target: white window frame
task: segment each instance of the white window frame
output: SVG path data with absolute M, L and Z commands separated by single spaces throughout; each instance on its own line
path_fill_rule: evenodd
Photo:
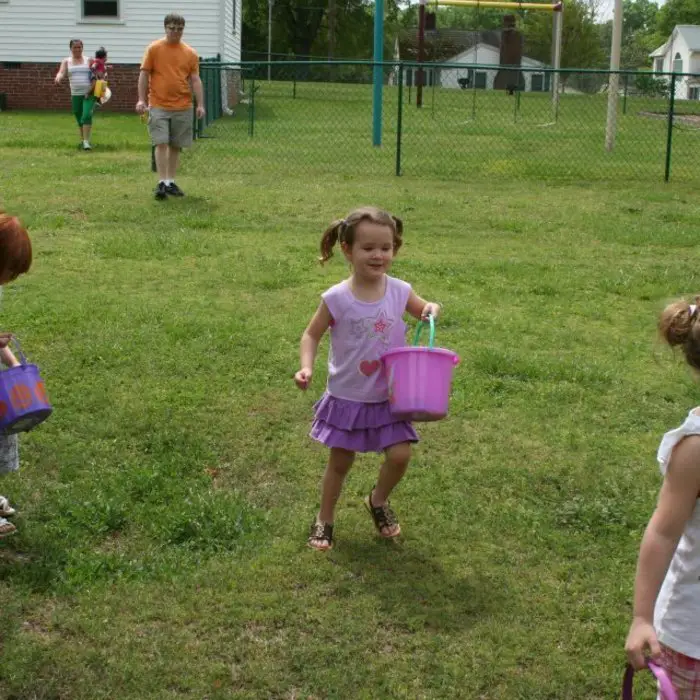
M 126 24 L 123 11 L 124 0 L 115 0 L 117 5 L 117 15 L 112 17 L 100 16 L 85 16 L 83 13 L 84 0 L 77 0 L 77 5 L 76 9 L 77 15 L 77 24 Z
M 689 86 L 688 99 L 691 100 L 700 100 L 700 86 L 691 86 L 690 88 Z
M 663 72 L 663 68 L 664 58 L 662 57 L 655 58 L 654 72 L 658 73 L 662 73 Z
M 683 73 L 683 60 L 681 54 L 677 51 L 673 60 L 672 68 L 672 72 L 677 73 Z

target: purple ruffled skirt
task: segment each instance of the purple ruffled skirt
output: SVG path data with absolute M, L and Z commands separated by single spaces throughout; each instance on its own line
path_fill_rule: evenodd
M 310 434 L 312 438 L 328 447 L 334 447 L 356 452 L 381 452 L 392 445 L 405 442 L 418 442 L 419 438 L 410 422 L 399 419 L 390 412 L 388 401 L 377 403 L 366 403 L 333 397 L 326 392 L 314 406 L 315 415 Z

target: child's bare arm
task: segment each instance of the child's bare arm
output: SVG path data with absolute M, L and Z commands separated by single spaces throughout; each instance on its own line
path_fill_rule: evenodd
M 645 652 L 648 647 L 654 657 L 659 653 L 658 644 L 653 628 L 653 618 L 655 602 L 669 566 L 685 527 L 695 507 L 700 490 L 700 436 L 689 436 L 676 446 L 663 483 L 656 508 L 645 531 L 641 544 L 634 587 L 634 604 L 633 619 L 626 646 L 628 657 L 635 668 L 641 668 L 645 662 Z
M 436 303 L 432 302 L 428 302 L 420 297 L 412 290 L 407 303 L 406 310 L 409 314 L 418 319 L 424 319 L 431 315 L 436 319 L 440 313 L 441 307 Z
M 313 367 L 319 344 L 324 334 L 329 327 L 332 320 L 332 317 L 328 308 L 324 301 L 322 301 L 302 336 L 300 347 L 300 362 L 301 368 L 295 375 L 295 382 L 300 389 L 305 390 L 309 385 L 311 381 L 313 371 Z
M 6 346 L 1 348 L 0 349 L 0 362 L 8 367 L 13 367 L 18 366 L 21 364 L 12 351 Z

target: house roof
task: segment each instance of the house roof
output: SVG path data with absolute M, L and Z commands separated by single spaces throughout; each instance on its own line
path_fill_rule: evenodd
M 674 36 L 677 34 L 682 37 L 691 52 L 700 52 L 700 25 L 676 25 L 671 35 L 663 45 L 659 47 L 649 54 L 650 57 L 660 57 L 666 54 Z
M 461 58 L 465 58 L 474 53 L 480 64 L 491 63 L 492 61 L 488 59 L 481 60 L 482 54 L 478 53 L 490 49 L 498 55 L 500 52 L 499 47 L 479 43 L 474 46 L 454 56 L 445 59 L 444 63 L 459 63 Z M 547 65 L 542 62 L 523 55 L 521 59 L 521 66 L 525 68 L 539 68 L 544 67 Z M 498 58 L 496 58 L 496 63 L 498 63 Z
M 430 62 L 445 62 L 479 44 L 490 45 L 498 50 L 501 42 L 501 30 L 472 31 L 449 29 L 438 29 L 425 32 L 424 39 L 425 61 Z M 400 59 L 412 61 L 418 60 L 418 29 L 400 31 L 398 38 Z

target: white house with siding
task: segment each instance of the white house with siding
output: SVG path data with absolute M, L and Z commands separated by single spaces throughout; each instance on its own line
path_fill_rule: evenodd
M 677 79 L 675 93 L 676 99 L 700 100 L 700 25 L 677 25 L 665 43 L 650 54 L 653 62 L 653 72 L 658 73 L 691 73 L 697 75 L 691 76 L 685 76 Z
M 498 66 L 500 61 L 500 51 L 498 47 L 489 44 L 479 43 L 450 58 L 445 59 L 444 63 L 465 65 L 463 69 L 457 65 L 446 67 L 434 68 L 427 64 L 424 69 L 426 75 L 425 84 L 429 86 L 436 85 L 447 88 L 473 88 L 491 90 L 498 72 L 498 68 L 475 68 L 469 67 L 476 65 L 480 66 L 491 65 Z M 550 91 L 550 74 L 533 70 L 521 71 L 525 91 Z M 539 69 L 547 67 L 545 63 L 523 56 L 521 60 L 521 67 L 527 69 Z M 418 69 L 414 67 L 405 69 L 405 80 L 407 85 L 415 84 L 415 78 L 414 74 Z
M 241 56 L 242 0 L 118 0 L 0 0 L 0 62 L 58 63 L 69 54 L 69 39 L 79 38 L 84 42 L 86 56 L 92 56 L 99 46 L 106 46 L 110 64 L 140 64 L 146 46 L 152 41 L 164 36 L 163 19 L 169 12 L 176 12 L 185 17 L 186 25 L 183 40 L 195 49 L 201 58 L 210 58 L 220 54 L 222 62 L 238 62 Z

